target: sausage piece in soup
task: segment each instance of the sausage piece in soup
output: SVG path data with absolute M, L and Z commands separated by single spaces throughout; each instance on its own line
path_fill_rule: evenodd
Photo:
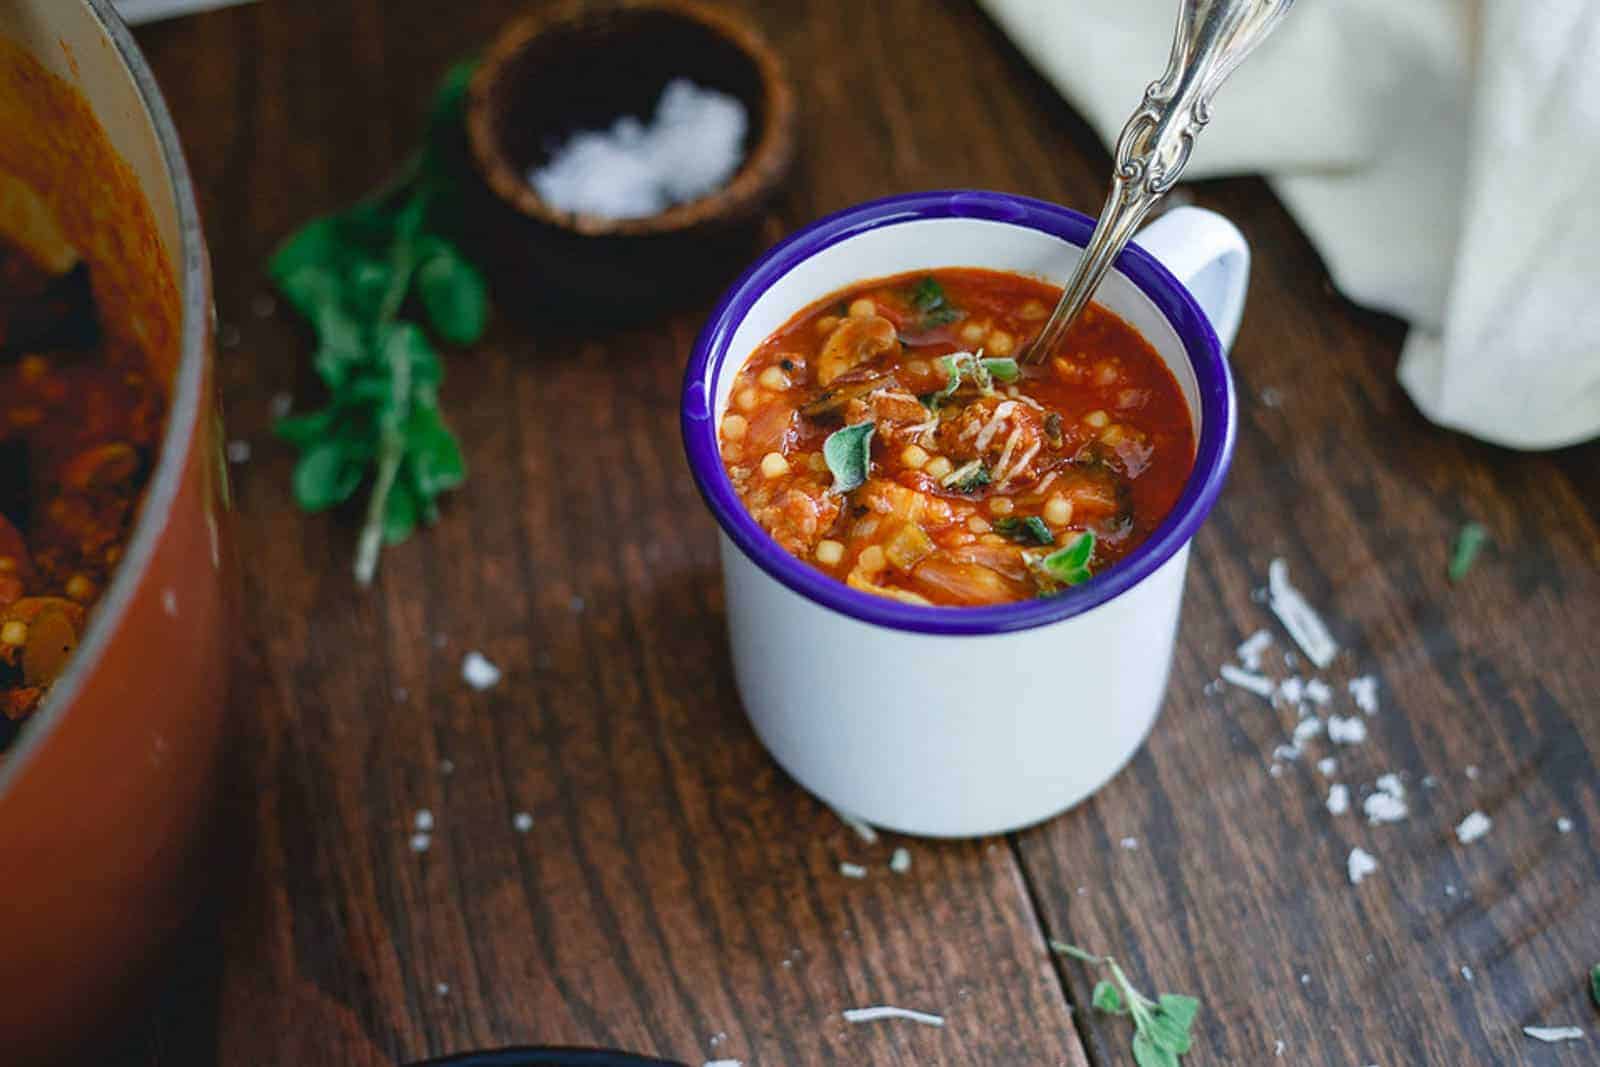
M 1060 290 L 1038 279 L 990 270 L 950 268 L 866 282 L 831 295 L 802 311 L 759 347 L 736 376 L 719 430 L 726 471 L 749 512 L 783 549 L 854 588 L 918 605 L 985 605 L 1056 594 L 1115 564 L 1149 537 L 1173 509 L 1195 460 L 1195 431 L 1180 388 L 1162 359 L 1131 325 L 1096 304 L 1085 311 L 1050 359 L 1024 366 L 1015 358 L 1039 332 Z

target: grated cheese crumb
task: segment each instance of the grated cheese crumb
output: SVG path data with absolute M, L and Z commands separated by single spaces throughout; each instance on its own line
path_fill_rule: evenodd
M 743 1067 L 742 1061 L 731 1059 L 720 1059 L 705 1062 L 704 1067 Z
M 1555 1027 L 1539 1027 L 1527 1026 L 1523 1028 L 1524 1034 L 1537 1040 L 1547 1043 L 1581 1040 L 1586 1036 L 1581 1028 L 1575 1026 Z
M 1241 664 L 1250 671 L 1260 671 L 1263 653 L 1274 643 L 1271 633 L 1264 629 L 1259 629 L 1237 647 L 1236 655 Z
M 1290 705 L 1298 705 L 1305 695 L 1305 682 L 1300 676 L 1294 675 L 1284 679 L 1279 683 L 1277 692 L 1279 697 L 1286 703 Z
M 445 982 L 438 982 L 435 986 L 436 994 L 440 996 L 447 996 L 451 990 L 451 986 Z
M 1365 723 L 1360 718 L 1331 715 L 1327 722 L 1327 735 L 1332 742 L 1343 744 L 1359 744 L 1366 740 L 1367 730 Z
M 527 812 L 516 812 L 513 817 L 512 824 L 516 832 L 523 834 L 530 832 L 534 824 L 534 820 L 531 814 Z
M 1315 677 L 1307 681 L 1305 688 L 1306 696 L 1316 704 L 1324 706 L 1330 703 L 1333 695 L 1331 687 L 1321 679 Z
M 246 463 L 251 459 L 252 449 L 250 442 L 245 440 L 235 440 L 228 442 L 226 448 L 226 456 L 230 464 L 241 465 Z
M 1474 765 L 1468 765 L 1465 769 L 1465 775 L 1470 780 L 1476 781 L 1480 776 L 1480 770 L 1478 766 Z
M 434 827 L 434 818 L 432 812 L 427 809 L 422 809 L 416 812 L 413 822 L 414 828 L 418 831 L 426 832 L 431 831 Z
M 1569 818 L 1565 817 L 1559 817 L 1556 821 L 1556 827 L 1559 833 L 1564 834 L 1570 833 L 1574 827 L 1573 821 Z
M 1223 664 L 1220 669 L 1222 679 L 1238 687 L 1251 691 L 1265 699 L 1271 700 L 1274 690 L 1274 684 L 1271 679 L 1262 674 L 1249 672 L 1230 664 Z
M 1120 842 L 1120 846 L 1125 850 L 1137 850 L 1139 846 L 1138 838 L 1129 836 L 1130 837 L 1123 837 Z
M 1456 827 L 1456 835 L 1461 844 L 1470 844 L 1485 835 L 1492 828 L 1492 820 L 1482 812 L 1475 810 L 1465 817 Z
M 911 869 L 912 863 L 911 855 L 905 847 L 895 848 L 889 863 L 889 869 L 895 874 L 905 874 Z
M 431 845 L 431 838 L 429 834 L 424 832 L 417 832 L 410 837 L 409 844 L 412 851 L 418 853 L 422 853 L 428 851 Z
M 935 1027 L 942 1027 L 944 1023 L 943 1016 L 890 1006 L 874 1006 L 870 1007 L 846 1010 L 842 1013 L 845 1021 L 856 1024 L 886 1019 L 904 1019 Z
M 1298 746 L 1302 746 L 1309 741 L 1323 733 L 1324 727 L 1323 721 L 1315 716 L 1309 716 L 1299 721 L 1294 729 L 1293 736 L 1294 743 Z
M 281 391 L 273 394 L 269 402 L 269 412 L 274 420 L 282 419 L 291 413 L 293 409 L 293 396 L 289 392 Z
M 1361 848 L 1357 847 L 1352 849 L 1347 860 L 1347 872 L 1349 880 L 1352 885 L 1359 885 L 1362 880 L 1377 870 L 1378 865 L 1374 857 Z
M 1286 1050 L 1286 1045 L 1284 1041 L 1280 1039 L 1275 1041 L 1274 1051 L 1274 1055 L 1281 1058 Z
M 1270 561 L 1268 569 L 1268 586 L 1269 606 L 1299 647 L 1319 669 L 1327 669 L 1340 649 L 1322 619 L 1289 581 L 1287 564 L 1281 557 Z
M 868 873 L 866 868 L 858 864 L 849 862 L 841 862 L 838 867 L 839 873 L 845 877 L 855 879 L 865 879 Z
M 1371 824 L 1401 822 L 1408 814 L 1408 809 L 1403 799 L 1386 792 L 1376 792 L 1364 798 L 1363 811 Z
M 479 652 L 475 650 L 467 653 L 463 660 L 461 671 L 463 680 L 475 690 L 484 691 L 493 688 L 502 679 L 502 671 Z
M 1404 798 L 1406 790 L 1398 774 L 1392 773 L 1387 773 L 1378 777 L 1375 784 L 1380 791 L 1397 798 Z
M 1332 757 L 1325 757 L 1317 761 L 1316 765 L 1318 772 L 1325 777 L 1329 777 L 1337 772 L 1337 760 Z
M 1475 981 L 1475 974 L 1472 968 L 1467 965 L 1463 965 L 1460 969 L 1460 973 L 1463 979 L 1470 983 Z
M 1347 684 L 1348 691 L 1359 709 L 1369 716 L 1378 712 L 1378 679 L 1372 675 L 1365 675 L 1351 679 Z
M 1347 786 L 1341 783 L 1335 783 L 1330 787 L 1326 803 L 1329 813 L 1335 815 L 1341 815 L 1347 812 L 1349 808 L 1349 791 Z

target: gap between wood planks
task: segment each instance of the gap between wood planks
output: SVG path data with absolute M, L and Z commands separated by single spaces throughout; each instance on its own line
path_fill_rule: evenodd
M 1073 1028 L 1086 1061 L 1092 1067 L 1102 1067 L 1108 1062 L 1098 1054 L 1087 1004 L 1081 1007 L 1075 1002 L 1065 970 L 1066 960 L 1051 947 L 1052 937 L 1039 889 L 1023 855 L 1018 832 L 1005 835 L 1006 842 L 1021 880 L 1027 906 L 1050 963 L 1059 990 L 1073 1024 Z

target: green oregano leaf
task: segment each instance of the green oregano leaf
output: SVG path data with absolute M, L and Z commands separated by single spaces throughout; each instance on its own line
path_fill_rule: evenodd
M 871 464 L 871 443 L 876 423 L 866 422 L 843 428 L 829 435 L 823 445 L 823 456 L 834 479 L 832 491 L 841 494 L 851 492 L 866 481 Z
M 940 480 L 941 486 L 962 493 L 971 493 L 992 482 L 992 475 L 986 466 L 978 459 L 952 471 Z
M 1095 1009 L 1109 1014 L 1118 1015 L 1125 1014 L 1127 1010 L 1121 994 L 1110 980 L 1101 979 L 1094 986 L 1092 994 L 1092 1004 Z
M 1088 580 L 1092 575 L 1089 566 L 1094 551 L 1096 540 L 1093 531 L 1084 531 L 1071 544 L 1037 561 L 1036 566 L 1048 579 L 1066 586 L 1076 586 Z
M 1046 546 L 1054 544 L 1054 534 L 1040 516 L 1019 517 L 1015 516 L 1008 516 L 995 521 L 993 525 L 995 531 L 1005 537 L 1018 543 Z
M 464 165 L 450 149 L 462 141 L 462 104 L 471 67 L 453 67 L 436 96 L 423 149 L 380 191 L 343 211 L 310 221 L 280 246 L 267 265 L 277 287 L 317 333 L 314 366 L 330 396 L 324 409 L 280 420 L 276 432 L 302 452 L 293 477 L 296 502 L 311 512 L 347 501 L 364 483 L 370 486 L 355 564 L 357 581 L 366 585 L 374 575 L 381 546 L 398 542 L 438 516 L 437 495 L 460 485 L 466 473 L 459 445 L 439 415 L 437 393 L 445 371 L 434 341 L 421 324 L 406 319 L 407 308 L 420 308 L 437 339 L 467 345 L 481 338 L 488 316 L 487 286 L 481 273 L 450 239 L 449 217 L 458 212 L 461 186 L 454 173 Z
M 1596 1007 L 1600 1009 L 1600 964 L 1598 964 L 1591 969 L 1589 977 L 1590 993 L 1592 999 Z
M 979 364 L 990 376 L 994 381 L 1009 382 L 1015 380 L 1020 376 L 1020 366 L 1014 358 L 1002 358 L 990 357 L 979 360 Z
M 489 308 L 488 287 L 483 275 L 452 244 L 436 237 L 426 241 L 425 259 L 418 271 L 418 291 L 430 322 L 438 333 L 451 344 L 468 345 L 478 342 L 486 328 Z
M 1448 569 L 1448 576 L 1452 582 L 1458 582 L 1464 579 L 1472 567 L 1482 549 L 1489 542 L 1489 535 L 1485 526 L 1473 520 L 1464 524 L 1458 532 L 1454 540 L 1451 558 Z
M 1145 1031 L 1138 1031 L 1134 1036 L 1132 1046 L 1135 1063 L 1140 1067 L 1179 1067 L 1178 1054 L 1158 1044 Z

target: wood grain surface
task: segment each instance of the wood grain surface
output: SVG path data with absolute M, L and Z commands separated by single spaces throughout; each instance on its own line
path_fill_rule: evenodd
M 437 528 L 386 555 L 377 587 L 359 595 L 349 579 L 354 517 L 299 515 L 287 490 L 293 456 L 267 433 L 275 394 L 314 401 L 304 332 L 269 299 L 259 265 L 284 233 L 375 185 L 411 146 L 434 79 L 524 5 L 503 0 L 443 5 L 420 0 L 271 0 L 140 31 L 184 137 L 215 257 L 229 435 L 253 450 L 234 470 L 249 646 L 237 684 L 239 886 L 223 877 L 160 1004 L 107 1063 L 381 1065 L 481 1046 L 530 1042 L 615 1044 L 696 1064 L 1130 1064 L 1128 1025 L 1088 1009 L 1091 974 L 1046 952 L 1048 936 L 1119 956 L 1148 991 L 1192 992 L 1204 1002 L 1192 1065 L 1278 1063 L 1317 1065 L 1593 1064 L 1600 1026 L 1581 979 L 1600 958 L 1600 651 L 1600 447 L 1524 456 L 1480 445 L 1426 424 L 1393 380 L 1403 328 L 1337 298 L 1312 249 L 1259 180 L 1202 183 L 1188 194 L 1236 220 L 1256 250 L 1253 291 L 1235 352 L 1243 418 L 1231 483 L 1196 544 L 1170 701 L 1144 752 L 1090 803 L 1016 838 L 954 844 L 909 842 L 915 866 L 903 877 L 885 869 L 894 840 L 866 846 L 771 764 L 741 716 L 726 656 L 714 533 L 680 457 L 675 406 L 683 361 L 707 302 L 627 328 L 501 319 L 485 345 L 451 356 L 444 398 L 473 470 Z M 792 186 L 764 223 L 769 239 L 854 201 L 923 187 L 976 186 L 1024 192 L 1094 211 L 1109 162 L 1084 125 L 966 0 L 789 1 L 746 6 L 789 61 L 803 104 L 802 150 Z M 1338 714 L 1353 714 L 1347 680 L 1376 675 L 1382 703 L 1359 746 L 1311 740 L 1304 755 L 1270 770 L 1295 716 L 1213 679 L 1240 640 L 1261 626 L 1276 634 L 1266 669 L 1285 677 L 1287 638 L 1254 593 L 1280 556 L 1345 648 L 1327 672 Z M 1469 518 L 1489 527 L 1495 542 L 1463 583 L 1445 579 L 1451 536 Z M 840 1010 L 880 1002 L 944 1013 L 946 1027 L 844 1024 Z M 1360 801 L 1390 771 L 1404 779 L 1410 818 L 1369 826 Z M 500 687 L 477 694 L 460 681 L 461 656 L 474 648 L 506 670 Z M 1584 1043 L 1542 1046 L 1521 1026 L 1580 1024 Z M 1488 836 L 1462 846 L 1452 828 L 1473 809 L 1493 817 Z M 1352 887 L 1344 865 L 1356 845 L 1376 856 L 1378 871 Z M 1331 781 L 1351 787 L 1356 810 L 1334 817 L 1324 806 Z M 424 808 L 436 821 L 427 851 L 412 850 L 413 819 Z M 837 873 L 845 859 L 872 868 L 861 882 Z

